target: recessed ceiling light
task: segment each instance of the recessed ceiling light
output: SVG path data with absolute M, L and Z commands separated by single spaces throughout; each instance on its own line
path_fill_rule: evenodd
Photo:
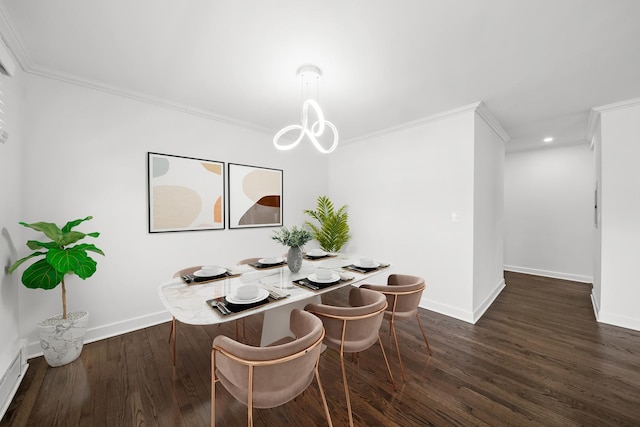
M 548 143 L 553 141 L 555 139 L 552 137 L 545 137 L 543 140 L 543 142 Z

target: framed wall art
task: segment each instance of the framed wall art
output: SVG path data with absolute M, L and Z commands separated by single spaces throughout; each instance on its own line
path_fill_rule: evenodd
M 225 209 L 225 166 L 224 162 L 148 152 L 148 190 L 149 212 L 149 233 L 179 231 L 217 230 L 226 228 L 224 215 Z
M 239 228 L 283 226 L 282 204 L 283 186 L 283 170 L 229 163 L 228 168 L 229 229 Z

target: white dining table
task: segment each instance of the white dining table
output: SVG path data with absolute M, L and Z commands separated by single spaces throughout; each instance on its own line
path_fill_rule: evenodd
M 292 310 L 296 308 L 302 309 L 311 302 L 320 302 L 322 294 L 347 286 L 359 286 L 374 276 L 388 272 L 389 268 L 381 268 L 365 273 L 345 269 L 344 267 L 357 263 L 361 257 L 347 254 L 337 254 L 336 256 L 313 260 L 304 260 L 301 269 L 297 272 L 291 272 L 285 263 L 282 267 L 257 269 L 249 265 L 227 267 L 232 277 L 205 283 L 187 284 L 179 277 L 166 281 L 159 286 L 158 293 L 161 302 L 173 317 L 170 341 L 173 345 L 173 361 L 175 366 L 176 322 L 194 325 L 212 325 L 232 321 L 255 314 L 264 313 L 261 341 L 261 347 L 291 334 L 289 327 L 289 317 Z M 266 303 L 260 306 L 223 316 L 206 301 L 232 294 L 237 288 L 244 285 L 253 285 L 267 289 L 271 288 L 282 294 L 288 294 L 288 297 Z M 329 269 L 344 278 L 352 279 L 318 290 L 312 290 L 294 284 L 293 281 L 306 278 L 320 269 Z

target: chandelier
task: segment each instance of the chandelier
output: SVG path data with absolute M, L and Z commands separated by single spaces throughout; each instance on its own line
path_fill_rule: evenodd
M 338 142 L 338 131 L 331 121 L 325 120 L 324 115 L 317 101 L 318 95 L 318 81 L 322 71 L 317 66 L 311 65 L 303 65 L 298 69 L 297 73 L 301 80 L 302 89 L 301 90 L 304 101 L 302 105 L 301 120 L 301 125 L 290 125 L 283 128 L 275 135 L 273 140 L 275 147 L 281 150 L 290 150 L 297 146 L 306 136 L 319 152 L 324 153 L 331 153 L 337 148 Z M 330 130 L 333 137 L 333 141 L 330 147 L 326 148 L 319 142 L 318 137 L 322 136 L 327 128 Z M 297 139 L 289 143 L 284 143 L 280 141 L 285 134 L 298 131 Z M 315 82 L 315 100 L 310 93 L 310 86 Z M 314 120 L 310 127 L 309 125 L 311 121 L 309 117 L 310 112 Z

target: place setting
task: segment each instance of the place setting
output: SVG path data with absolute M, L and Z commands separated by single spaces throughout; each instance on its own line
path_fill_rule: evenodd
M 265 257 L 267 258 L 262 258 L 255 262 L 248 264 L 252 267 L 258 269 L 262 269 L 277 268 L 282 266 L 285 264 L 285 260 L 280 257 Z
M 381 263 L 374 260 L 370 258 L 361 258 L 349 265 L 342 267 L 345 269 L 356 272 L 361 273 L 368 273 L 384 268 L 389 267 L 390 264 L 386 263 Z
M 240 276 L 241 273 L 235 273 L 226 268 L 215 265 L 204 265 L 198 270 L 190 274 L 181 276 L 182 281 L 188 285 L 201 284 L 225 279 L 227 278 Z
M 322 289 L 335 285 L 339 283 L 349 281 L 354 278 L 343 274 L 339 274 L 331 270 L 325 269 L 318 269 L 316 272 L 309 274 L 306 278 L 295 280 L 292 282 L 299 286 L 316 291 Z
M 206 303 L 220 315 L 225 316 L 240 312 L 249 309 L 255 308 L 276 300 L 286 297 L 275 293 L 270 290 L 254 285 L 244 285 L 239 287 L 229 294 L 222 297 L 207 300 Z
M 325 258 L 334 257 L 337 255 L 333 254 L 332 254 L 325 251 L 321 249 L 312 249 L 304 253 L 304 259 L 306 259 L 312 261 L 320 260 Z

